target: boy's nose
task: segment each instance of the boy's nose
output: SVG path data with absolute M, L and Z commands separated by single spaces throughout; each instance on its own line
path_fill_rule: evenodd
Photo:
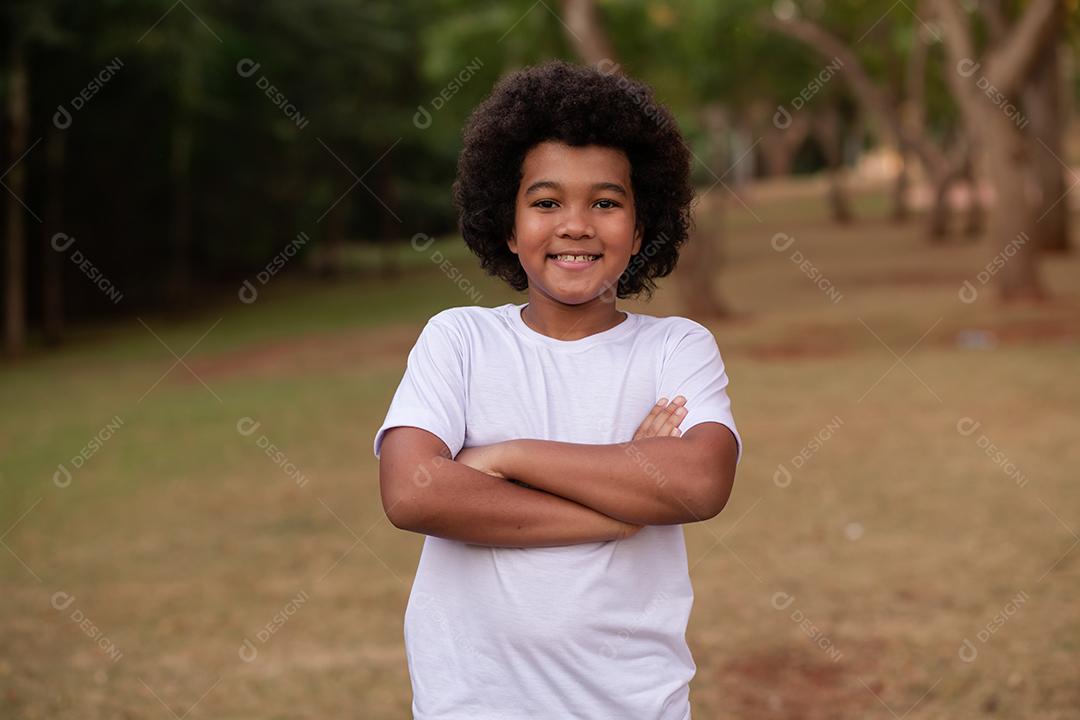
M 569 211 L 565 217 L 564 221 L 557 229 L 557 233 L 560 237 L 577 239 L 580 238 L 593 236 L 594 230 L 591 224 L 577 211 Z

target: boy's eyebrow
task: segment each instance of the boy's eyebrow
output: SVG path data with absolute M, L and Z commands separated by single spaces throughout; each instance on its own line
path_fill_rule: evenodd
M 526 190 L 524 195 L 527 196 L 543 189 L 562 190 L 562 185 L 556 181 L 548 180 L 541 180 L 531 184 Z M 621 184 L 610 182 L 599 182 L 592 185 L 590 189 L 593 191 L 602 190 L 607 190 L 627 198 L 626 189 Z

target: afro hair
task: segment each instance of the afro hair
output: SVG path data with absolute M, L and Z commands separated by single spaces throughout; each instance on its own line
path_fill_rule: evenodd
M 617 297 L 652 296 L 654 280 L 672 273 L 691 226 L 690 207 L 694 193 L 690 177 L 690 153 L 670 111 L 655 100 L 651 88 L 620 73 L 554 60 L 502 76 L 488 97 L 473 110 L 466 123 L 452 194 L 459 213 L 459 228 L 468 247 L 480 258 L 482 268 L 520 291 L 528 288 L 528 279 L 518 259 L 507 245 L 514 223 L 516 197 L 522 177 L 522 164 L 529 149 L 550 139 L 574 146 L 596 145 L 622 150 L 630 162 L 637 226 L 643 230 L 641 246 L 618 281 Z

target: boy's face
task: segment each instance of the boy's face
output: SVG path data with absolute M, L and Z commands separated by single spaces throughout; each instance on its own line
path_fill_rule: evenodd
M 530 290 L 540 292 L 561 303 L 575 305 L 590 301 L 605 293 L 613 299 L 618 280 L 627 267 L 631 256 L 640 250 L 641 230 L 635 230 L 635 205 L 630 175 L 630 162 L 622 150 L 598 146 L 573 147 L 556 141 L 545 141 L 529 150 L 523 162 L 523 176 L 517 192 L 514 229 L 508 242 L 511 251 L 515 253 L 528 277 Z

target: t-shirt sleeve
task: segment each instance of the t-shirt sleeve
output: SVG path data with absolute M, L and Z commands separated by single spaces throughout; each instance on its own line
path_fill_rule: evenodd
M 409 354 L 405 373 L 393 397 L 387 414 L 374 439 L 374 454 L 379 457 L 385 431 L 398 426 L 414 426 L 428 431 L 441 438 L 455 458 L 464 445 L 465 431 L 465 393 L 463 348 L 457 330 L 433 318 L 427 323 Z
M 720 423 L 729 428 L 735 437 L 738 446 L 737 463 L 741 460 L 743 444 L 732 415 L 731 404 L 727 391 L 729 382 L 724 363 L 713 335 L 707 328 L 696 323 L 675 341 L 666 354 L 660 382 L 660 397 L 666 397 L 669 401 L 678 395 L 686 397 L 687 414 L 679 426 L 680 431 L 684 434 L 695 425 L 711 421 Z

